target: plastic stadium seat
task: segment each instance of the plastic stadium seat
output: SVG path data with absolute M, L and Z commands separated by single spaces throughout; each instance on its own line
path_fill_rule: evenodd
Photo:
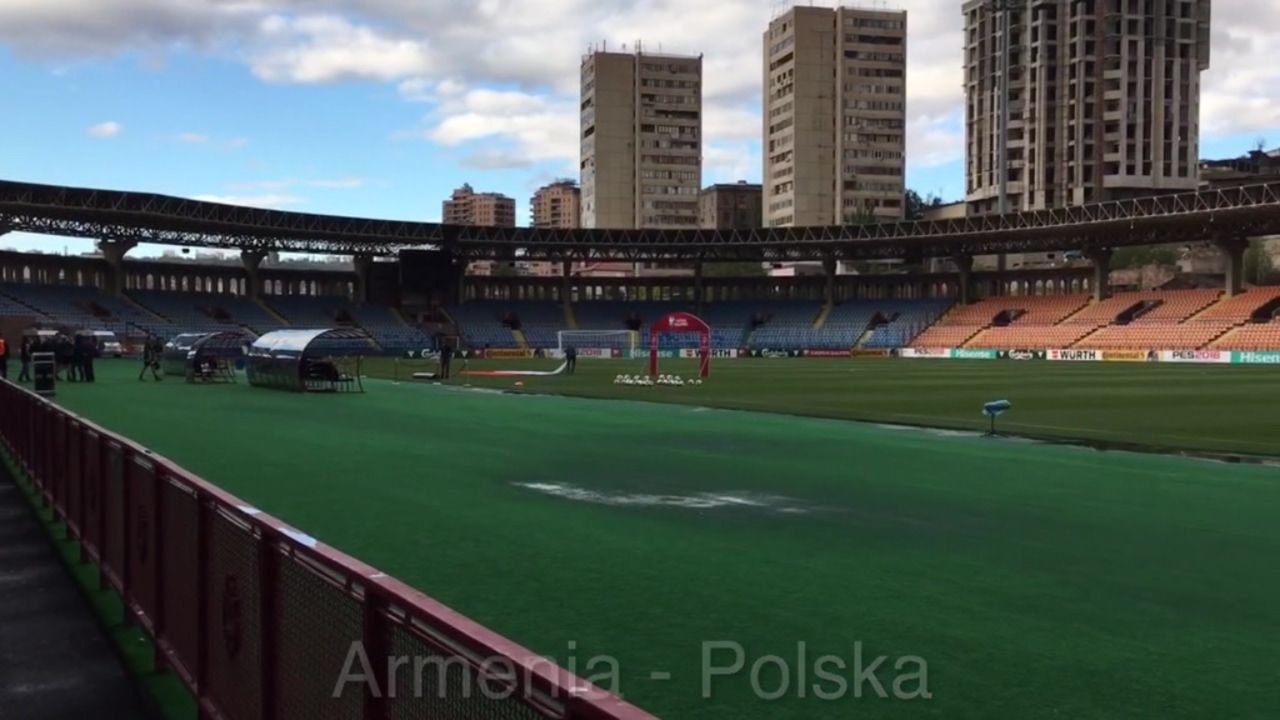
M 1251 320 L 1254 313 L 1260 310 L 1269 303 L 1274 301 L 1280 297 L 1280 287 L 1255 287 L 1233 298 L 1229 298 L 1210 308 L 1192 320 L 1192 322 L 1229 322 L 1237 324 L 1242 324 Z
M 1232 324 L 1219 322 L 1193 322 L 1180 324 L 1138 323 L 1105 327 L 1079 342 L 1076 347 L 1084 349 L 1105 350 L 1186 350 L 1201 349 L 1231 329 Z
M 1211 344 L 1211 348 L 1215 349 L 1241 351 L 1280 351 L 1280 320 L 1266 323 L 1246 324 L 1235 329 Z

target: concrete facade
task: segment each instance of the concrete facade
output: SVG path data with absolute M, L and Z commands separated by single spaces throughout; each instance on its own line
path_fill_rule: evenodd
M 582 227 L 628 229 L 651 228 L 695 228 L 698 224 L 698 197 L 701 186 L 702 125 L 702 58 L 661 54 L 595 52 L 584 57 L 581 68 L 581 177 Z
M 763 210 L 766 227 L 846 224 L 868 220 L 896 221 L 904 216 L 907 16 L 905 12 L 840 8 L 795 7 L 773 20 L 764 35 Z
M 735 184 L 716 184 L 703 189 L 699 197 L 700 211 L 699 226 L 704 229 L 729 229 L 746 230 L 762 228 L 762 186 L 741 181 Z
M 450 199 L 443 201 L 442 220 L 446 224 L 495 227 L 515 227 L 515 202 L 512 198 L 496 193 L 476 193 L 468 183 L 454 191 Z
M 577 183 L 571 180 L 560 180 L 540 188 L 534 195 L 530 202 L 531 220 L 531 227 L 542 228 L 575 229 L 581 226 L 581 193 Z
M 971 0 L 963 5 L 965 36 L 967 195 L 971 215 L 997 212 L 1000 172 L 1007 172 L 1009 211 L 1014 212 L 1197 189 L 1201 73 L 1209 67 L 1210 0 L 1011 0 L 1009 14 L 994 10 L 990 0 Z M 1009 29 L 1008 162 L 1001 169 L 998 148 L 1001 109 L 999 40 L 1007 16 Z

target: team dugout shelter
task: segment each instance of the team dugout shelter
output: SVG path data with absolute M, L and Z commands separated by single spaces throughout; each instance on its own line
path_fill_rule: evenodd
M 374 348 L 371 338 L 364 330 L 356 328 L 336 328 L 332 329 L 294 329 L 278 330 L 262 335 L 249 347 L 246 362 L 248 380 L 251 386 L 299 392 L 364 392 L 361 378 L 362 358 Z
M 235 371 L 236 363 L 244 357 L 247 338 L 242 332 L 234 331 L 213 333 L 192 333 L 176 335 L 165 344 L 161 358 L 162 371 L 166 376 L 183 377 L 189 382 L 236 383 Z

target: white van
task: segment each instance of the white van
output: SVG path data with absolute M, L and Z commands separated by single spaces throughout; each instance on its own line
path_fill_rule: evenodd
M 93 331 L 100 357 L 110 357 L 119 358 L 123 356 L 123 347 L 113 332 L 104 330 Z

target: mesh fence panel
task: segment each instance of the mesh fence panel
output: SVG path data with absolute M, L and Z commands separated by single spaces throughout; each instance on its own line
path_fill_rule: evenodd
M 69 426 L 67 450 L 67 470 L 68 478 L 66 508 L 66 520 L 72 536 L 79 537 L 83 527 L 83 450 L 84 428 L 79 423 L 74 423 Z
M 207 514 L 205 526 L 211 534 L 207 582 L 209 615 L 205 620 L 208 637 L 208 690 L 206 694 L 229 720 L 255 720 L 261 717 L 261 644 L 258 540 L 248 528 L 215 509 L 201 509 Z
M 84 543 L 91 557 L 96 558 L 101 557 L 103 540 L 102 525 L 102 502 L 101 471 L 102 465 L 101 456 L 102 438 L 96 431 L 90 431 L 85 434 L 84 485 Z
M 197 498 L 189 489 L 169 479 L 161 484 L 161 504 L 164 509 L 159 525 L 159 541 L 164 546 L 162 562 L 165 581 L 162 591 L 165 611 L 165 637 L 183 664 L 181 671 L 193 678 L 198 650 L 198 529 L 199 506 Z
M 488 693 L 476 671 L 467 663 L 453 654 L 444 652 L 435 644 L 403 625 L 393 627 L 389 646 L 391 655 L 396 658 L 407 657 L 411 661 L 396 674 L 396 697 L 388 701 L 390 717 L 396 720 L 435 720 L 442 717 L 451 720 L 545 720 L 545 716 L 513 697 L 502 698 L 495 684 Z
M 362 683 L 350 683 L 338 699 L 332 696 L 354 642 L 361 641 L 363 630 L 363 611 L 358 599 L 339 585 L 341 581 L 302 559 L 285 557 L 280 560 L 280 582 L 276 597 L 279 624 L 278 667 L 276 679 L 279 717 L 345 720 L 361 717 L 364 698 Z M 354 672 L 360 672 L 362 666 L 356 663 Z
M 156 520 L 158 513 L 155 494 L 155 465 L 144 457 L 135 456 L 130 460 L 126 482 L 130 485 L 127 495 L 131 510 L 129 521 L 132 525 L 129 535 L 129 575 L 127 579 L 129 594 L 143 615 L 145 625 L 153 627 L 159 611 L 157 546 L 156 539 Z
M 106 512 L 104 535 L 105 540 L 103 571 L 109 582 L 118 589 L 122 587 L 124 579 L 121 574 L 125 565 L 126 550 L 125 503 L 124 453 L 122 447 L 117 443 L 110 441 L 107 445 L 103 487 Z

